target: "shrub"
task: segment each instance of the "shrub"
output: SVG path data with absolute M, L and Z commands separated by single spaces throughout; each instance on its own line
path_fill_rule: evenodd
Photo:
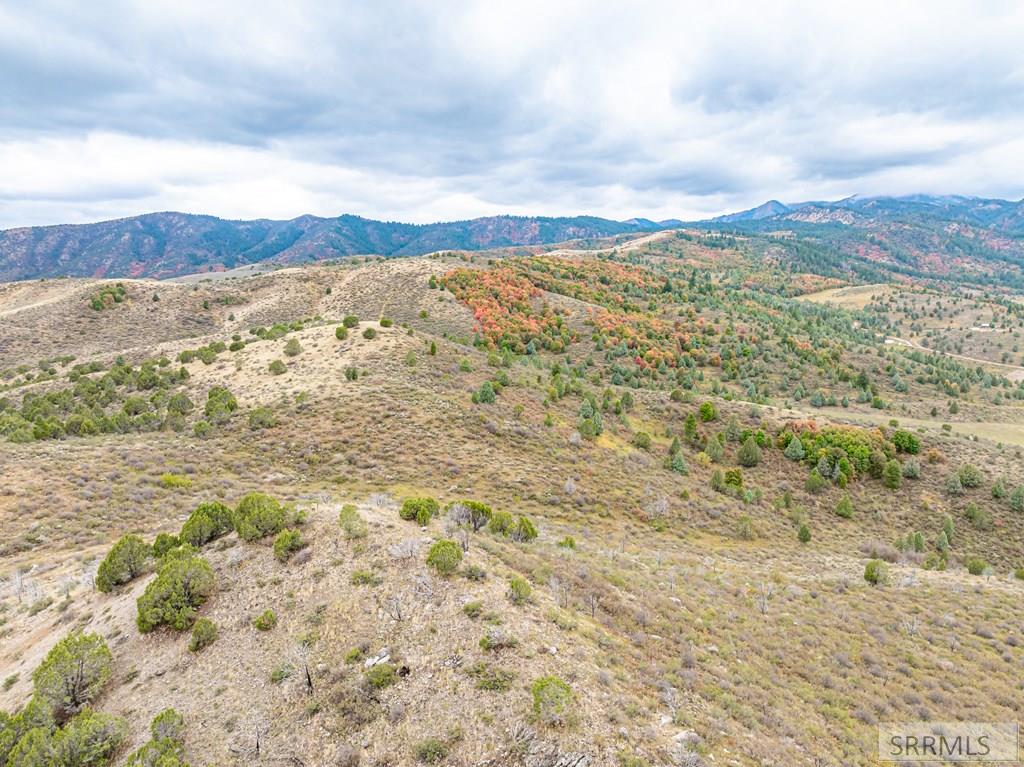
M 180 392 L 172 395 L 168 400 L 167 405 L 167 412 L 184 415 L 190 412 L 194 409 L 194 405 L 190 398 L 184 393 Z
M 1024 511 L 1024 484 L 1015 488 L 1011 494 L 1010 493 L 1009 503 L 1011 510 L 1019 513 Z
M 983 575 L 988 566 L 985 560 L 979 557 L 970 557 L 965 562 L 966 568 L 971 575 Z
M 516 647 L 519 641 L 498 627 L 493 627 L 480 639 L 479 646 L 486 651 L 497 651 L 502 649 Z
M 474 620 L 483 614 L 483 603 L 480 601 L 473 601 L 466 603 L 463 607 L 463 611 L 466 616 Z
M 85 709 L 54 734 L 51 745 L 52 761 L 37 762 L 30 756 L 26 758 L 12 759 L 11 764 L 27 767 L 37 764 L 58 767 L 76 767 L 90 765 L 106 765 L 125 740 L 128 733 L 127 723 L 118 717 Z
M 200 503 L 190 515 L 183 525 L 179 537 L 181 541 L 197 548 L 230 532 L 234 528 L 233 515 L 229 507 L 217 501 Z
M 727 488 L 731 488 L 735 490 L 742 490 L 743 486 L 743 478 L 742 471 L 738 468 L 734 468 L 730 469 L 727 469 L 724 474 L 724 484 Z
M 789 441 L 784 452 L 785 457 L 790 460 L 795 461 L 803 460 L 806 454 L 802 443 L 799 437 L 794 435 Z
M 271 631 L 277 624 L 277 617 L 274 611 L 270 609 L 267 609 L 252 621 L 254 628 L 262 632 Z
M 962 483 L 958 474 L 955 473 L 948 476 L 945 482 L 945 489 L 948 495 L 958 496 L 964 494 L 964 489 Z
M 266 406 L 258 406 L 250 412 L 248 420 L 249 428 L 254 431 L 263 429 L 272 428 L 277 425 L 278 421 L 276 416 L 272 409 Z
M 884 585 L 888 579 L 888 567 L 882 560 L 876 559 L 872 559 L 866 565 L 864 573 L 864 577 L 865 581 L 872 585 L 877 586 Z
M 1024 581 L 1024 568 L 1017 568 L 1014 572 L 1014 576 L 1016 579 Z
M 287 342 L 284 348 L 284 354 L 290 357 L 294 357 L 301 353 L 302 349 L 300 342 L 297 338 L 290 338 Z
M 276 537 L 274 541 L 273 548 L 274 555 L 277 560 L 281 562 L 287 562 L 294 553 L 306 547 L 307 543 L 303 539 L 300 531 L 295 529 L 287 529 L 280 532 Z
M 700 420 L 706 423 L 716 420 L 718 415 L 715 407 L 713 403 L 709 401 L 704 401 L 699 408 Z
M 226 387 L 215 386 L 209 390 L 204 412 L 208 420 L 216 424 L 226 422 L 238 408 L 237 400 Z
M 95 581 L 97 590 L 108 593 L 118 586 L 129 582 L 147 570 L 153 550 L 136 535 L 125 535 L 113 546 L 99 566 Z
M 513 527 L 514 521 L 512 516 L 509 512 L 503 511 L 495 511 L 492 515 L 487 525 L 488 532 L 495 534 L 507 535 L 509 530 Z
M 798 533 L 798 540 L 803 544 L 808 543 L 811 539 L 811 533 L 809 527 L 805 524 L 801 524 Z
M 362 335 L 364 339 L 371 340 L 375 338 L 378 332 L 372 327 L 368 327 L 363 331 Z
M 461 500 L 448 506 L 447 510 L 449 515 L 456 524 L 470 526 L 475 533 L 487 525 L 493 515 L 493 511 L 488 505 L 472 500 Z
M 827 486 L 827 482 L 815 467 L 812 471 L 805 483 L 805 490 L 810 493 L 814 494 L 818 494 Z
M 359 324 L 359 320 L 357 316 L 349 314 L 345 316 L 342 321 L 343 327 L 351 329 L 355 327 Z
M 737 461 L 741 466 L 748 467 L 752 467 L 757 466 L 761 458 L 761 451 L 756 442 L 754 436 L 749 436 L 742 445 L 737 453 Z
M 843 498 L 839 502 L 836 507 L 835 512 L 838 516 L 848 519 L 853 517 L 853 507 L 852 502 L 848 494 L 844 494 Z
M 186 476 L 170 473 L 165 473 L 161 475 L 159 482 L 161 486 L 167 489 L 188 489 L 192 484 L 192 480 Z
M 921 469 L 920 462 L 916 459 L 909 459 L 903 464 L 902 473 L 904 478 L 913 479 L 920 479 Z
M 883 484 L 890 489 L 897 489 L 901 486 L 902 472 L 902 468 L 899 461 L 893 459 L 886 462 L 883 471 Z
M 915 455 L 919 453 L 920 449 L 920 442 L 917 436 L 911 432 L 904 430 L 898 430 L 893 433 L 892 440 L 893 444 L 898 452 L 901 452 Z
M 287 367 L 283 361 L 279 360 L 273 360 L 269 365 L 269 372 L 275 375 L 279 375 L 283 374 L 287 372 Z
M 398 677 L 394 665 L 387 663 L 380 663 L 371 667 L 365 672 L 364 679 L 368 688 L 375 690 L 383 689 L 396 683 Z
M 208 437 L 212 432 L 212 426 L 208 421 L 200 420 L 194 424 L 193 431 L 197 438 L 204 439 Z
M 382 317 L 379 321 L 380 326 L 384 328 L 389 328 L 393 326 L 393 322 L 390 318 Z
M 346 340 L 348 337 L 348 329 L 344 325 L 340 325 L 336 327 L 335 333 L 336 339 L 341 340 Z
M 633 438 L 632 442 L 635 447 L 645 450 L 649 450 L 651 446 L 652 442 L 651 436 L 647 433 L 642 431 L 636 433 Z
M 512 604 L 521 605 L 529 601 L 532 593 L 532 589 L 528 581 L 521 577 L 517 576 L 509 579 L 509 585 L 508 596 Z
M 944 517 L 942 529 L 946 537 L 948 543 L 952 544 L 954 536 L 954 524 L 952 518 L 948 515 Z
M 446 758 L 448 754 L 448 747 L 446 743 L 437 738 L 432 737 L 419 742 L 415 746 L 413 750 L 418 761 L 428 764 L 434 764 L 440 762 Z
M 368 533 L 368 527 L 366 522 L 361 516 L 354 505 L 345 504 L 339 513 L 339 524 L 346 539 L 352 540 L 366 537 Z
M 371 570 L 361 569 L 353 572 L 350 577 L 350 584 L 360 586 L 378 586 L 381 582 L 381 577 Z
M 571 536 L 566 536 L 557 542 L 558 547 L 572 550 L 576 550 L 576 544 L 575 539 Z
M 538 531 L 531 521 L 526 516 L 520 516 L 513 527 L 509 530 L 509 534 L 512 539 L 518 542 L 528 542 L 534 540 L 538 535 Z
M 178 536 L 166 533 L 159 533 L 155 539 L 152 548 L 152 553 L 155 558 L 159 560 L 169 551 L 179 546 L 182 543 Z
M 184 726 L 184 718 L 172 708 L 167 708 L 155 716 L 150 725 L 150 732 L 153 739 L 157 741 L 169 740 L 181 743 Z
M 215 624 L 211 619 L 204 617 L 198 618 L 193 626 L 191 638 L 189 645 L 189 650 L 194 653 L 200 651 L 214 642 L 217 636 L 217 629 Z
M 147 633 L 163 625 L 179 631 L 189 628 L 194 622 L 197 610 L 214 591 L 215 581 L 212 569 L 206 560 L 198 556 L 187 554 L 179 557 L 167 557 L 162 563 L 155 579 L 148 584 L 143 594 L 137 601 L 137 625 L 141 633 Z
M 483 383 L 479 389 L 474 394 L 472 399 L 474 403 L 483 404 L 493 404 L 496 400 L 496 393 L 492 382 L 488 380 Z
M 957 473 L 961 483 L 964 488 L 972 488 L 979 487 L 982 483 L 984 478 L 980 470 L 970 464 L 965 464 L 960 467 Z
M 494 668 L 483 662 L 477 662 L 468 669 L 468 674 L 476 679 L 475 687 L 477 689 L 495 692 L 503 692 L 508 690 L 515 678 L 515 673 L 499 668 Z
M 975 528 L 981 530 L 987 530 L 991 529 L 993 525 L 991 516 L 974 502 L 968 504 L 965 510 L 965 515 Z
M 414 520 L 423 527 L 430 523 L 431 518 L 439 512 L 439 504 L 433 497 L 423 497 L 421 498 L 409 498 L 405 500 L 400 508 L 399 513 L 400 517 L 404 520 L 410 521 Z
M 103 638 L 99 634 L 74 631 L 56 643 L 33 673 L 34 693 L 48 705 L 56 721 L 60 723 L 79 711 L 97 697 L 111 676 L 112 655 Z
M 281 531 L 287 524 L 287 512 L 274 498 L 259 492 L 252 492 L 243 497 L 239 503 L 234 515 L 234 525 L 239 537 L 246 541 L 252 541 Z
M 426 562 L 428 566 L 432 567 L 441 575 L 446 576 L 455 572 L 462 561 L 462 551 L 459 545 L 454 541 L 446 539 L 442 539 L 433 544 L 429 550 Z
M 544 722 L 548 724 L 556 724 L 562 722 L 572 703 L 573 699 L 572 691 L 568 684 L 554 676 L 548 676 L 537 679 L 531 686 L 534 713 Z

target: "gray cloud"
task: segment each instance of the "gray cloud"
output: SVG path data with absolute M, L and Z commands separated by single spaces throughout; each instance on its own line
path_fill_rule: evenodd
M 654 0 L 632 4 L 529 0 L 513 5 L 386 0 L 371 4 L 301 0 L 284 6 L 187 0 L 172 4 L 103 0 L 87 4 L 41 0 L 0 11 L 0 226 L 78 220 L 176 207 L 228 216 L 354 213 L 418 221 L 495 213 L 589 212 L 614 216 L 690 217 L 756 204 L 768 198 L 805 199 L 860 193 L 952 192 L 1022 196 L 1024 115 L 1024 12 L 1013 4 L 930 3 L 927 15 L 912 7 L 870 1 L 854 15 L 837 6 L 782 3 L 761 15 L 742 2 L 719 7 Z

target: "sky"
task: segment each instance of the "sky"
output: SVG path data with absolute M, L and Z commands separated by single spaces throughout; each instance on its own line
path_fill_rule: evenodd
M 176 0 L 172 3 L 96 0 L 87 3 L 17 0 L 0 4 L 0 227 L 95 221 L 167 209 L 241 219 L 352 214 L 421 223 L 503 213 L 696 219 L 779 200 L 837 199 L 853 194 L 961 194 L 1020 199 L 1024 192 L 1024 2 L 925 2 L 793 3 L 516 0 L 512 2 L 290 0 L 286 3 Z

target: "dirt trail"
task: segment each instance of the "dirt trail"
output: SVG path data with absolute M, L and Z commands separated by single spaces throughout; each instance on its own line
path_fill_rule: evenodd
M 57 303 L 66 298 L 70 292 L 79 287 L 81 283 L 74 285 L 51 286 L 41 287 L 37 282 L 24 285 L 20 285 L 0 294 L 0 316 L 9 316 L 25 311 Z
M 931 349 L 911 340 L 898 337 L 887 337 L 884 342 L 888 344 L 905 346 L 930 353 L 935 353 L 954 358 L 976 363 L 985 366 L 993 366 L 1008 369 L 1012 371 L 1007 377 L 1012 381 L 1024 380 L 1024 368 L 1018 365 L 982 359 L 954 353 Z
M 662 230 L 614 246 L 610 248 L 585 249 L 561 248 L 543 252 L 545 256 L 569 256 L 592 255 L 598 252 L 625 252 L 639 249 L 650 243 L 675 235 L 675 230 Z

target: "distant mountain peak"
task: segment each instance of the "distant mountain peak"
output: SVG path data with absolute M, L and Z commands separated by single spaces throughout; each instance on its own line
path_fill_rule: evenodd
M 754 221 L 781 215 L 791 212 L 792 208 L 789 206 L 776 200 L 772 199 L 754 208 L 738 212 L 717 217 L 711 220 L 717 222 Z

